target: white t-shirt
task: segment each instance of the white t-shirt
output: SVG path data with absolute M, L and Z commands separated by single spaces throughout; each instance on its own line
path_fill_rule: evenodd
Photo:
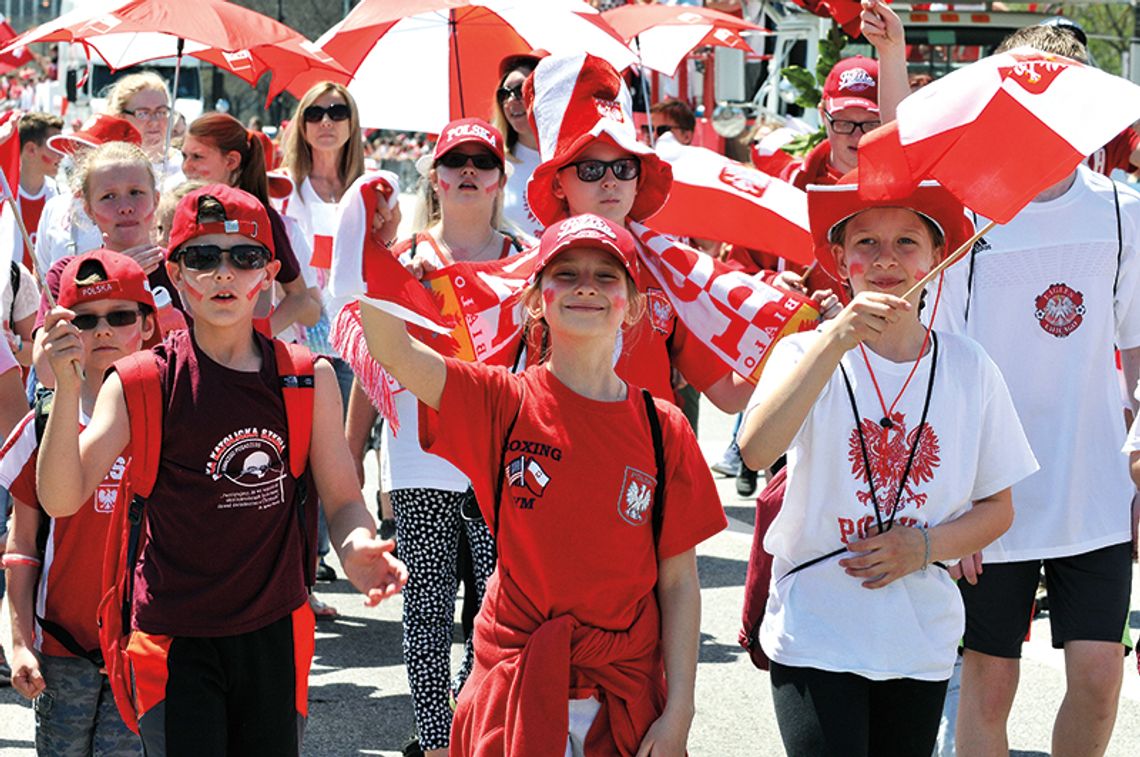
M 20 281 L 19 290 L 15 294 L 13 302 L 13 293 L 10 280 L 3 287 L 3 294 L 0 298 L 0 317 L 10 330 L 13 324 L 36 314 L 40 303 L 40 290 L 35 276 L 21 263 L 13 261 L 18 267 Z
M 873 533 L 875 518 L 852 408 L 841 370 L 835 370 L 787 449 L 788 478 L 784 502 L 763 543 L 774 558 L 772 584 L 759 639 L 766 654 L 781 664 L 855 673 L 875 681 L 901 677 L 935 681 L 949 679 L 964 626 L 964 610 L 958 589 L 945 570 L 934 565 L 872 591 L 844 572 L 836 556 L 788 575 L 792 568 Z M 1037 467 L 998 369 L 975 342 L 958 336 L 938 334 L 938 360 L 928 415 L 895 519 L 895 526 L 935 526 L 964 514 L 975 501 L 1000 492 L 1034 471 Z M 858 349 L 841 358 L 855 394 L 884 525 L 914 441 L 927 393 L 934 350 L 928 350 L 894 412 L 895 426 L 885 430 L 880 424 L 883 413 L 868 371 Z M 787 336 L 773 350 L 746 414 L 793 370 L 820 331 Z M 887 404 L 901 389 L 914 363 L 892 363 L 867 348 L 867 355 Z
M 529 179 L 541 161 L 539 152 L 517 142 L 513 150 L 513 155 L 519 162 L 508 160 L 513 167 L 513 171 L 508 178 L 503 197 L 503 215 L 505 219 L 526 234 L 536 239 L 540 237 L 545 228 L 532 212 L 526 198 L 526 190 Z
M 1123 246 L 1118 264 L 1117 218 L 1111 181 L 1081 166 L 1073 186 L 1056 200 L 1030 203 L 1010 224 L 996 227 L 983 238 L 989 248 L 976 252 L 966 312 L 969 258 L 948 270 L 935 326 L 972 337 L 984 347 L 1003 373 L 1041 470 L 1014 487 L 1015 519 L 1011 529 L 985 552 L 988 562 L 1007 562 L 1080 554 L 1130 540 L 1130 505 L 1134 491 L 1125 457 L 1119 453 L 1125 438 L 1113 352 L 1114 343 L 1122 349 L 1140 346 L 1140 261 L 1136 260 L 1140 233 L 1140 194 L 1119 184 L 1120 223 Z
M 102 233 L 84 211 L 82 201 L 76 196 L 66 193 L 56 195 L 47 201 L 41 215 L 35 242 L 37 263 L 45 274 L 56 261 L 66 256 L 79 254 L 101 248 L 103 244 Z
M 317 325 L 310 327 L 294 324 L 295 339 L 317 354 L 339 356 L 329 341 L 331 318 L 337 314 L 325 291 L 329 278 L 328 268 L 312 266 L 313 256 L 324 255 L 331 265 L 332 247 L 338 224 L 337 203 L 324 202 L 312 188 L 309 178 L 295 186 L 293 192 L 278 211 L 295 222 L 295 229 L 288 226 L 291 242 L 297 230 L 306 242 L 302 247 L 294 246 L 295 253 L 308 253 L 307 258 L 297 257 L 306 283 L 321 289 L 323 298 L 321 315 Z
M 387 465 L 390 473 L 388 484 L 391 489 L 426 488 L 457 492 L 465 491 L 470 485 L 469 481 L 454 465 L 440 457 L 424 452 L 419 443 L 418 426 L 418 401 L 416 397 L 393 380 L 392 387 L 400 428 L 396 435 L 392 434 L 391 424 L 385 422 L 382 452 L 382 466 Z M 417 245 L 415 258 L 429 262 L 438 268 L 445 265 L 428 234 L 421 234 L 422 241 Z M 412 257 L 410 250 L 400 257 L 400 263 L 407 263 Z

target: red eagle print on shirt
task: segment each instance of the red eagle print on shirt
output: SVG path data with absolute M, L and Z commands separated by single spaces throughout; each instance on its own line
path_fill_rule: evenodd
M 909 457 L 919 432 L 918 428 L 908 431 L 904 415 L 898 411 L 891 415 L 892 426 L 885 428 L 877 421 L 864 418 L 861 424 L 869 458 L 869 468 L 874 478 L 874 482 L 867 482 L 858 430 L 853 429 L 849 439 L 849 459 L 854 477 L 873 486 L 882 518 L 888 518 L 912 503 L 917 510 L 926 503 L 927 495 L 916 491 L 920 484 L 932 480 L 936 469 L 940 464 L 940 447 L 938 438 L 930 424 L 926 423 L 915 453 L 907 481 L 897 503 L 894 500 Z M 864 489 L 856 492 L 857 499 L 866 507 L 873 507 L 870 491 Z

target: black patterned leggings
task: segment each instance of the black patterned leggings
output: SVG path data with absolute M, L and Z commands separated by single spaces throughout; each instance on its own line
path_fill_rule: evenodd
M 472 639 L 467 639 L 462 665 L 450 683 L 450 649 L 452 643 L 458 580 L 456 564 L 460 529 L 466 528 L 475 572 L 478 598 L 481 603 L 487 580 L 495 568 L 495 549 L 493 537 L 483 520 L 469 521 L 461 518 L 460 507 L 467 493 L 418 488 L 392 490 L 391 497 L 396 523 L 396 537 L 400 556 L 409 570 L 409 579 L 403 591 L 403 650 L 420 743 L 424 751 L 448 747 L 452 717 L 449 695 L 457 693 L 470 673 L 473 662 Z

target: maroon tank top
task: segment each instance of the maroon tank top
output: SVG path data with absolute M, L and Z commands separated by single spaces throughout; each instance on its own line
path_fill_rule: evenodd
M 213 361 L 196 346 L 190 331 L 179 331 L 155 349 L 162 377 L 164 402 L 163 445 L 156 484 L 146 506 L 148 541 L 136 569 L 133 626 L 148 633 L 206 637 L 238 634 L 256 630 L 283 617 L 307 600 L 303 569 L 303 538 L 293 497 L 296 481 L 289 473 L 286 418 L 272 342 L 257 334 L 263 367 L 257 373 L 236 372 Z

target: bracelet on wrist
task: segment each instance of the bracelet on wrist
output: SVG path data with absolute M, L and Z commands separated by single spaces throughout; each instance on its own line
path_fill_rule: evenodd
M 929 565 L 931 560 L 931 542 L 927 527 L 922 527 L 920 530 L 924 540 L 924 553 L 922 566 L 922 570 L 925 571 Z

